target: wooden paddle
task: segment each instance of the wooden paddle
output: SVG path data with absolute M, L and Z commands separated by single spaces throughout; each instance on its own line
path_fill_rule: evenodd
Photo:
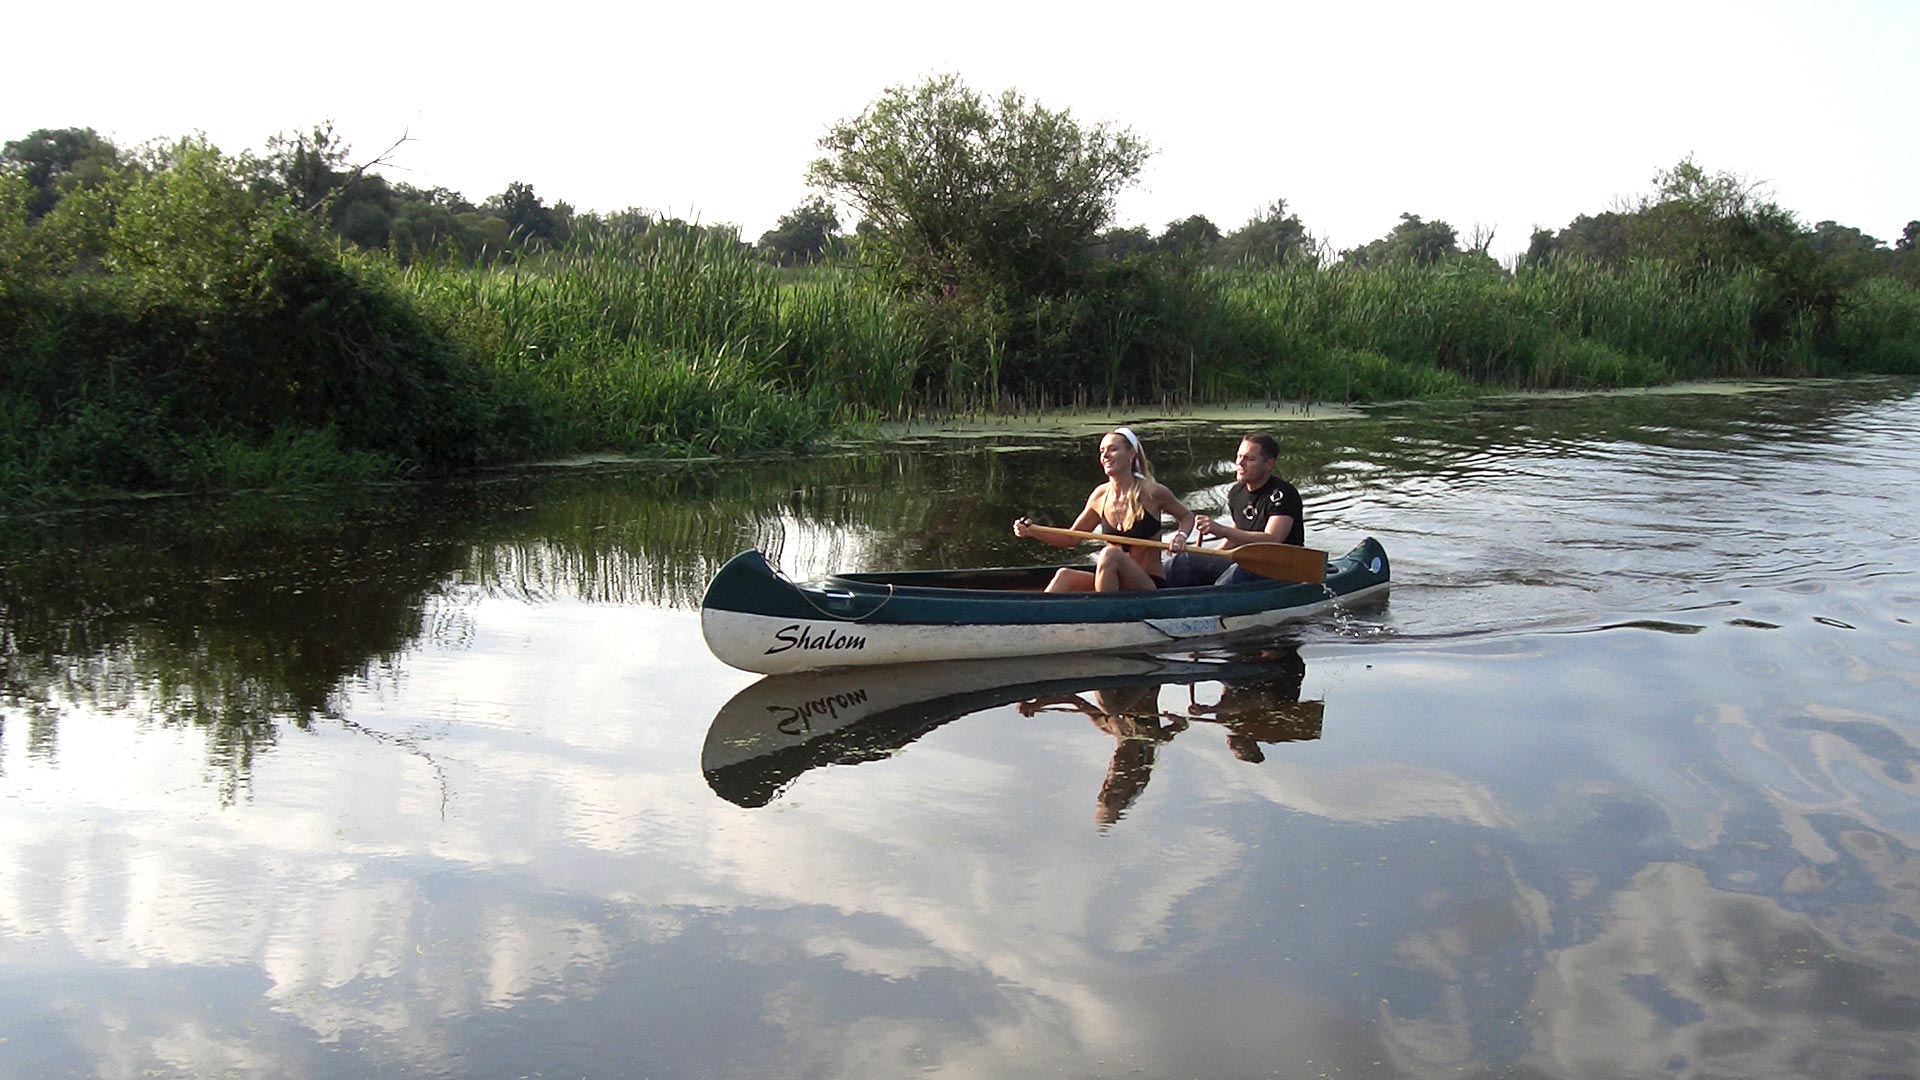
M 1327 554 L 1316 549 L 1275 542 L 1253 542 L 1226 549 L 1189 547 L 1192 553 L 1226 558 L 1253 573 L 1266 578 L 1317 584 L 1324 582 Z M 1029 524 L 1029 536 L 1105 542 L 1171 551 L 1167 543 L 1123 535 L 1088 532 Z

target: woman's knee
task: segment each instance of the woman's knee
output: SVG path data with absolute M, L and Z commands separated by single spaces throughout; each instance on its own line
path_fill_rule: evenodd
M 1116 547 L 1108 547 L 1101 552 L 1096 562 L 1095 586 L 1098 591 L 1118 591 L 1128 589 L 1142 589 L 1150 586 L 1150 580 L 1144 571 L 1123 551 Z
M 1051 593 L 1086 591 L 1092 584 L 1092 576 L 1077 570 L 1063 568 L 1057 570 L 1045 591 Z

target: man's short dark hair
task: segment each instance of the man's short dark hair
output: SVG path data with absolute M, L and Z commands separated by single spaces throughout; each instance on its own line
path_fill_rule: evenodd
M 1272 435 L 1262 432 L 1251 432 L 1242 436 L 1242 442 L 1252 442 L 1259 447 L 1263 455 L 1269 459 L 1277 459 L 1279 452 L 1279 447 L 1277 441 Z

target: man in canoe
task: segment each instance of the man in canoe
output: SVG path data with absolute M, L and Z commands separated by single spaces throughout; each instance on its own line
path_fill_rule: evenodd
M 1279 447 L 1273 436 L 1265 433 L 1249 433 L 1241 440 L 1234 460 L 1236 481 L 1227 491 L 1228 515 L 1224 520 L 1200 513 L 1194 518 L 1201 537 L 1224 539 L 1223 550 L 1248 543 L 1279 542 L 1296 545 L 1304 544 L 1304 516 L 1302 500 L 1295 486 L 1273 474 Z M 1226 557 L 1178 550 L 1166 560 L 1165 581 L 1171 587 L 1248 582 L 1264 580 Z
M 1195 523 L 1195 516 L 1166 486 L 1153 479 L 1152 468 L 1137 434 L 1122 426 L 1101 439 L 1098 460 L 1107 480 L 1093 490 L 1070 528 L 1157 540 L 1162 532 L 1162 515 L 1175 518 L 1179 529 L 1168 544 L 1175 553 L 1186 549 L 1185 533 Z M 1045 591 L 1053 593 L 1067 592 L 1149 590 L 1164 586 L 1162 561 L 1155 549 L 1106 544 L 1099 550 L 1093 572 L 1069 568 L 1059 569 Z M 1013 536 L 1035 538 L 1054 546 L 1073 546 L 1078 540 L 1030 532 L 1031 521 L 1023 516 L 1012 523 Z

